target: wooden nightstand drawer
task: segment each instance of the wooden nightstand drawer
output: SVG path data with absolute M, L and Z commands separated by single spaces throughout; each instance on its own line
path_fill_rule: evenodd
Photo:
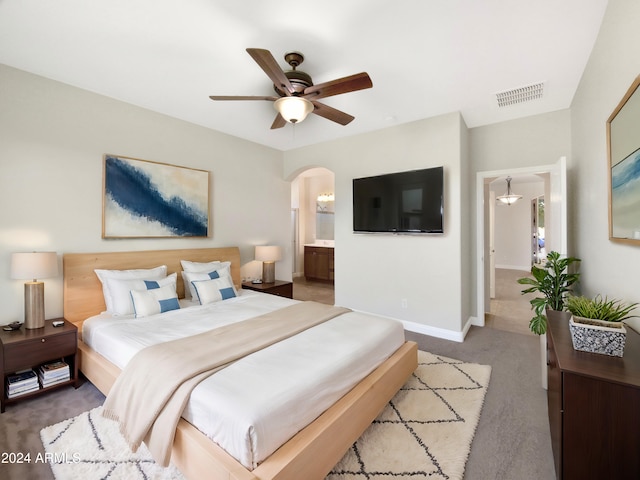
M 31 367 L 35 365 L 47 362 L 55 358 L 76 354 L 77 345 L 76 334 L 69 332 L 68 334 L 64 334 L 31 339 L 16 343 L 9 344 L 4 347 L 5 368 L 5 372 L 11 372 Z

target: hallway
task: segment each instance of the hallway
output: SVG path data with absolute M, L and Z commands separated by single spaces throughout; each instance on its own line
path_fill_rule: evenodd
M 491 328 L 529 335 L 534 335 L 529 328 L 529 321 L 533 316 L 533 312 L 529 300 L 535 297 L 535 294 L 522 295 L 521 292 L 526 286 L 517 283 L 517 279 L 531 275 L 526 271 L 506 269 L 496 269 L 495 277 L 496 281 L 496 297 L 491 299 L 490 308 L 490 313 L 485 313 L 485 326 Z

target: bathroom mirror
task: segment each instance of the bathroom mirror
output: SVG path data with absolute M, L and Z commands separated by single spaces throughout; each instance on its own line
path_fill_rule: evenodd
M 316 211 L 316 239 L 321 240 L 334 240 L 334 212 L 330 212 Z

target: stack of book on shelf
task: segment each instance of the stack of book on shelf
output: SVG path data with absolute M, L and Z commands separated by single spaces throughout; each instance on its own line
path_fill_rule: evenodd
M 6 376 L 6 388 L 7 398 L 10 399 L 36 391 L 40 388 L 37 375 L 32 369 L 29 369 Z
M 70 380 L 70 372 L 69 365 L 63 361 L 58 361 L 41 365 L 38 370 L 38 377 L 43 388 L 49 387 L 62 382 Z

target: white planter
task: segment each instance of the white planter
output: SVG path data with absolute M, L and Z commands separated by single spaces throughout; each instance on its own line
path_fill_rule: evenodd
M 574 349 L 594 353 L 604 354 L 612 356 L 623 357 L 626 338 L 626 329 L 622 323 L 616 324 L 620 326 L 610 327 L 611 323 L 598 320 L 582 318 L 583 317 L 572 316 L 569 323 L 570 330 Z

